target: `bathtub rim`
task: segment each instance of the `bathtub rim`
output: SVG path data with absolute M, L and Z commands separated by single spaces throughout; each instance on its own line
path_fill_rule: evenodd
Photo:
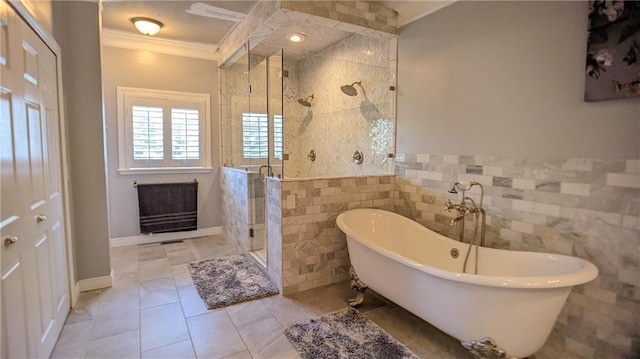
M 448 271 L 417 262 L 373 243 L 359 238 L 356 232 L 345 223 L 345 219 L 349 213 L 363 212 L 368 213 L 380 213 L 397 217 L 431 233 L 439 239 L 447 241 L 453 246 L 468 246 L 468 243 L 461 243 L 438 233 L 423 226 L 419 223 L 396 213 L 380 209 L 364 208 L 349 210 L 337 215 L 336 224 L 347 236 L 347 240 L 351 239 L 378 253 L 419 271 L 448 280 L 475 285 L 503 288 L 526 289 L 541 289 L 570 287 L 590 282 L 598 276 L 598 268 L 590 262 L 578 257 L 541 252 L 518 251 L 480 247 L 481 252 L 508 251 L 517 255 L 545 257 L 549 260 L 563 260 L 575 262 L 580 266 L 576 271 L 552 276 L 497 276 L 481 275 Z

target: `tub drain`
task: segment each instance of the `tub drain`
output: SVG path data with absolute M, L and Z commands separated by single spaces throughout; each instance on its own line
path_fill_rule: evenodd
M 450 252 L 450 255 L 454 258 L 458 258 L 459 254 L 459 252 L 457 248 L 452 248 Z

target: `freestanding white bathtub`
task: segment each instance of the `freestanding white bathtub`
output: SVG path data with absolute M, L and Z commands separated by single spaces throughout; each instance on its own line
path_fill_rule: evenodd
M 508 357 L 524 358 L 532 355 L 544 345 L 573 286 L 592 281 L 599 273 L 593 264 L 579 258 L 554 254 L 503 250 L 480 247 L 478 257 L 478 274 L 464 274 L 462 268 L 468 245 L 438 234 L 409 219 L 391 212 L 373 209 L 357 209 L 344 212 L 337 217 L 337 225 L 346 234 L 351 263 L 360 279 L 367 286 L 448 334 L 463 342 L 477 341 L 486 337 L 492 338 Z M 475 255 L 472 249 L 467 269 L 475 266 Z M 451 251 L 454 247 L 460 252 L 457 258 L 452 258 Z

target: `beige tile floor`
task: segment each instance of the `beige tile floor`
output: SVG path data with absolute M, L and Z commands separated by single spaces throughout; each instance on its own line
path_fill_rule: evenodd
M 114 273 L 114 284 L 112 288 L 82 293 L 77 306 L 70 313 L 52 354 L 52 358 L 256 358 L 300 358 L 283 333 L 284 328 L 293 323 L 308 320 L 322 314 L 347 307 L 347 301 L 353 294 L 347 282 L 332 285 L 286 296 L 279 295 L 208 311 L 197 293 L 187 269 L 188 262 L 238 253 L 238 249 L 219 235 L 160 245 L 156 244 L 113 248 L 111 254 Z M 423 358 L 472 358 L 457 341 L 399 307 L 369 292 L 360 311 Z

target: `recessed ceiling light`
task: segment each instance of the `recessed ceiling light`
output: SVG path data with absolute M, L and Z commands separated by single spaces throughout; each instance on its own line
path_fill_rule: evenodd
M 303 42 L 306 37 L 304 34 L 300 33 L 291 33 L 287 35 L 287 38 L 292 42 Z
M 160 29 L 163 25 L 162 23 L 156 20 L 148 18 L 141 17 L 131 18 L 132 23 L 135 25 L 136 29 L 142 33 L 142 34 L 152 36 L 156 34 Z

